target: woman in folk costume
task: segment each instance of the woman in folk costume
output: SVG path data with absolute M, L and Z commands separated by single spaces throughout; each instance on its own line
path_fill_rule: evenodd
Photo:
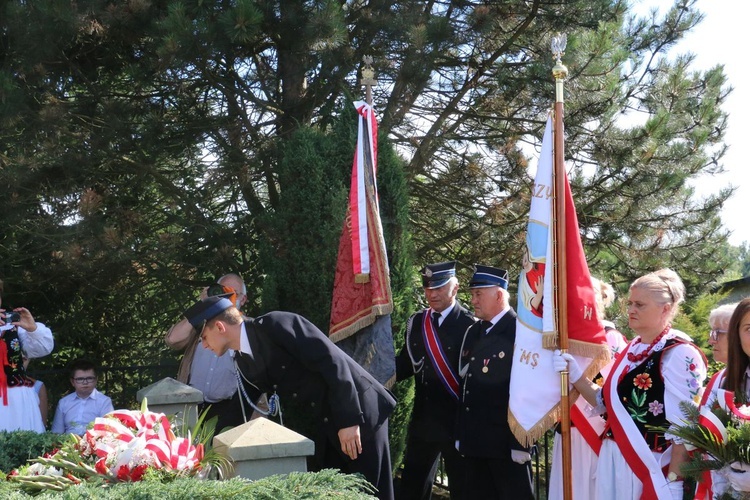
M 594 498 L 595 490 L 595 476 L 598 453 L 601 443 L 599 436 L 604 430 L 606 422 L 599 413 L 583 398 L 578 398 L 575 405 L 571 409 L 571 425 L 572 489 L 572 497 L 576 499 L 587 499 Z M 611 285 L 592 277 L 592 283 L 595 293 L 597 312 L 602 319 L 606 333 L 607 342 L 611 350 L 612 361 L 594 378 L 594 382 L 601 386 L 609 372 L 616 357 L 627 345 L 627 340 L 611 321 L 605 320 L 606 308 L 612 304 L 615 298 L 615 292 Z M 559 500 L 563 498 L 561 435 L 558 427 L 554 437 L 552 465 L 549 486 L 548 500 Z
M 679 404 L 683 401 L 699 401 L 702 384 L 706 374 L 706 362 L 703 355 L 686 334 L 672 328 L 671 323 L 685 294 L 684 286 L 678 275 L 670 269 L 663 269 L 638 278 L 631 284 L 628 302 L 628 322 L 636 336 L 617 358 L 603 387 L 582 376 L 582 370 L 573 357 L 567 353 L 553 356 L 554 367 L 560 371 L 567 367 L 575 387 L 590 403 L 606 412 L 607 428 L 603 436 L 596 472 L 596 498 L 609 500 L 626 499 L 683 499 L 683 484 L 680 467 L 688 458 L 684 444 L 673 440 L 671 435 L 653 429 L 669 427 L 669 421 L 680 421 L 683 417 Z
M 737 305 L 737 303 L 721 305 L 710 312 L 708 320 L 710 328 L 709 343 L 712 348 L 713 361 L 726 364 L 728 359 L 728 333 L 730 319 Z M 715 471 L 705 471 L 701 480 L 696 488 L 695 499 L 708 500 L 720 495 L 727 488 L 726 479 Z M 702 397 L 701 406 L 712 405 L 715 400 L 718 389 L 722 387 L 726 371 L 726 367 L 716 372 L 709 381 Z
M 715 374 L 708 383 L 701 404 L 710 408 L 715 404 L 719 389 L 735 392 L 736 403 L 745 403 L 750 400 L 750 384 L 747 379 L 750 375 L 750 298 L 746 298 L 738 303 L 722 306 L 712 311 L 709 317 L 711 332 L 709 340 L 714 348 L 716 361 L 726 362 L 726 367 Z M 697 486 L 695 498 L 700 500 L 718 498 L 725 493 L 750 491 L 750 465 L 735 463 L 729 468 L 711 472 L 710 476 L 704 475 Z M 727 313 L 731 315 L 727 321 Z
M 34 381 L 26 375 L 23 361 L 24 353 L 29 358 L 38 358 L 50 353 L 54 346 L 52 332 L 44 324 L 36 322 L 27 308 L 17 308 L 12 311 L 4 309 L 0 309 L 0 431 L 29 430 L 44 433 L 45 428 L 40 411 L 40 400 L 34 388 Z M 0 307 L 2 306 L 3 283 L 0 279 Z

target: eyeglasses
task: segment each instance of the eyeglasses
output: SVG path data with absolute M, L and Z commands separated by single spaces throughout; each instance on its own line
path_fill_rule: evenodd
M 711 329 L 709 335 L 709 339 L 712 341 L 717 341 L 718 339 L 718 335 L 727 333 L 727 331 L 726 330 L 716 329 Z
M 95 381 L 97 377 L 79 377 L 75 378 L 72 378 L 73 381 L 80 384 L 87 383 L 91 383 Z

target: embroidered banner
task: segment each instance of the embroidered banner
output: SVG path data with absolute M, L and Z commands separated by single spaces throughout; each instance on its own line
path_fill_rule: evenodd
M 554 315 L 555 310 L 554 289 L 553 172 L 553 127 L 551 117 L 547 121 L 542 144 L 542 148 L 532 192 L 526 243 L 518 289 L 516 340 L 511 375 L 509 409 L 509 423 L 512 431 L 521 444 L 530 446 L 539 438 L 559 419 L 560 375 L 553 369 L 552 356 L 558 333 Z M 592 378 L 609 359 L 609 350 L 603 325 L 596 311 L 594 292 L 580 237 L 576 214 L 570 188 L 565 176 L 566 234 L 568 325 L 569 352 L 577 356 L 585 374 Z
M 395 381 L 395 355 L 391 332 L 390 317 L 393 307 L 388 264 L 385 243 L 379 211 L 376 180 L 377 164 L 377 122 L 372 108 L 364 102 L 355 102 L 359 117 L 358 138 L 353 161 L 349 208 L 340 239 L 334 284 L 329 331 L 329 337 L 379 381 L 387 386 Z

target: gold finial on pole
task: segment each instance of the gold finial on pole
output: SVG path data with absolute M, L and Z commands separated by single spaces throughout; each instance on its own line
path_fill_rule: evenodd
M 364 66 L 361 71 L 361 75 L 360 85 L 365 86 L 366 92 L 366 101 L 371 107 L 372 103 L 372 86 L 377 85 L 377 80 L 375 77 L 375 72 L 372 66 L 373 60 L 372 56 L 366 55 L 363 58 Z
M 556 61 L 552 71 L 556 84 L 556 102 L 564 102 L 563 93 L 563 84 L 568 74 L 568 70 L 566 66 L 562 64 L 561 58 L 564 54 L 567 43 L 567 35 L 558 33 L 551 38 L 551 50 Z

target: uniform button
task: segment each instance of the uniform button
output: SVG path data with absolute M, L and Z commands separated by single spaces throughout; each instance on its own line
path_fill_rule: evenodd
M 469 412 L 469 407 L 466 407 L 465 411 L 466 409 L 466 412 Z
M 277 384 L 274 384 L 273 387 L 274 390 L 276 390 L 278 386 Z
M 326 423 L 328 422 L 328 418 L 326 416 L 324 419 L 323 417 L 323 422 Z
M 475 357 L 471 357 L 470 360 L 473 361 L 475 360 Z
M 297 398 L 297 393 L 293 393 L 292 397 L 295 398 Z
M 311 402 L 311 407 L 315 407 L 315 402 Z
M 472 375 L 474 374 L 470 373 L 469 372 L 468 377 L 472 377 Z
M 285 369 L 285 365 L 282 365 L 281 368 L 284 369 Z

